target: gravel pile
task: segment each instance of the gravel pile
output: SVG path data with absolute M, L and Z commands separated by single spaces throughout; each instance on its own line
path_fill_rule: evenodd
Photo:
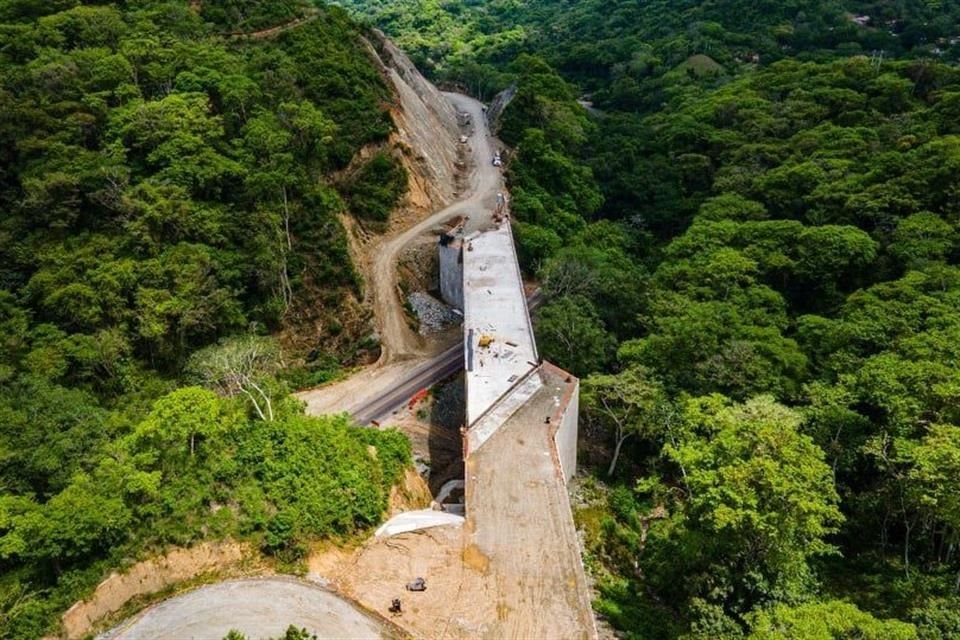
M 408 301 L 420 322 L 420 335 L 426 335 L 442 331 L 450 327 L 460 324 L 462 318 L 448 306 L 430 295 L 422 292 L 414 292 L 408 296 Z

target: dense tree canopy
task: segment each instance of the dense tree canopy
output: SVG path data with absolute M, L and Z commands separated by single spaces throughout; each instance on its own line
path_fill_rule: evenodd
M 342 0 L 342 4 L 393 34 L 427 72 L 485 98 L 512 84 L 517 93 L 499 118 L 521 267 L 543 285 L 537 335 L 544 354 L 582 377 L 586 479 L 577 513 L 598 592 L 596 607 L 616 628 L 640 638 L 939 638 L 960 635 L 960 382 L 956 374 L 960 336 L 960 70 L 960 10 L 956 3 L 922 0 L 647 0 L 490 0 Z M 0 0 L 0 468 L 0 622 L 4 636 L 37 637 L 50 630 L 50 620 L 120 559 L 169 543 L 238 535 L 290 563 L 313 536 L 348 534 L 374 523 L 410 452 L 397 434 L 355 431 L 342 419 L 308 420 L 286 397 L 286 380 L 319 380 L 369 346 L 362 320 L 345 332 L 343 318 L 358 287 L 338 215 L 350 211 L 372 230 L 383 225 L 406 186 L 407 174 L 386 145 L 391 132 L 386 85 L 363 51 L 359 30 L 339 9 L 303 2 L 139 0 L 124 2 Z M 310 335 L 313 365 L 292 373 L 274 333 L 298 334 L 297 322 L 324 330 Z M 271 38 L 246 37 L 276 26 Z
M 603 481 L 578 518 L 587 531 L 587 561 L 601 592 L 596 606 L 615 626 L 644 638 L 837 637 L 950 637 L 960 580 L 956 511 L 957 389 L 957 177 L 960 14 L 955 3 L 915 1 L 685 2 L 344 0 L 344 4 L 394 35 L 430 73 L 487 97 L 515 82 L 516 95 L 501 117 L 499 134 L 514 149 L 507 167 L 521 263 L 541 281 L 547 299 L 538 321 L 542 353 L 584 377 L 585 456 Z
M 385 510 L 388 491 L 409 461 L 409 444 L 400 434 L 358 431 L 344 418 L 308 419 L 287 396 L 290 376 L 310 382 L 352 362 L 369 344 L 366 318 L 345 329 L 345 310 L 359 288 L 338 215 L 349 212 L 385 222 L 407 185 L 387 143 L 393 127 L 386 106 L 392 95 L 362 42 L 362 31 L 340 10 L 302 2 L 138 0 L 127 2 L 0 0 L 0 379 L 0 637 L 33 639 L 55 631 L 58 616 L 117 566 L 170 545 L 230 537 L 250 541 L 287 564 L 299 560 L 308 541 L 327 536 L 348 536 L 378 522 Z M 293 22 L 299 26 L 264 38 L 228 37 Z M 282 332 L 299 337 L 303 354 L 269 334 Z M 367 145 L 383 149 L 368 164 L 354 158 Z M 312 350 L 317 369 L 290 370 Z M 299 324 L 324 328 L 308 334 Z
M 954 3 L 923 0 L 805 0 L 748 2 L 741 0 L 704 1 L 698 0 L 548 0 L 532 3 L 513 0 L 337 0 L 342 5 L 392 34 L 422 67 L 444 79 L 456 80 L 482 94 L 498 90 L 510 76 L 504 69 L 520 52 L 541 55 L 566 76 L 575 80 L 606 105 L 621 108 L 657 109 L 663 99 L 696 77 L 707 83 L 752 66 L 792 57 L 816 60 L 861 53 L 897 57 L 932 57 L 954 61 L 960 56 L 957 28 L 960 10 Z

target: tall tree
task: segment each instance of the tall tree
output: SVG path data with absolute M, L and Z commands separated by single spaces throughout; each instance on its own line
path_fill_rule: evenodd
M 661 384 L 648 369 L 638 366 L 633 366 L 618 374 L 594 375 L 584 379 L 582 386 L 583 400 L 587 418 L 614 436 L 614 449 L 607 472 L 611 477 L 614 473 L 624 445 L 631 437 L 655 439 L 665 432 L 669 421 L 673 419 L 673 408 Z

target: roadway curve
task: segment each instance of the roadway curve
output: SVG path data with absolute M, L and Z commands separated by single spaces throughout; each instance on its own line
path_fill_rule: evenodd
M 376 256 L 372 272 L 373 302 L 378 313 L 382 345 L 381 364 L 387 364 L 406 357 L 421 355 L 420 342 L 409 326 L 403 305 L 399 297 L 397 269 L 400 254 L 414 240 L 431 229 L 458 215 L 470 216 L 469 229 L 478 229 L 491 222 L 497 193 L 503 190 L 503 179 L 500 169 L 492 165 L 494 143 L 487 126 L 482 103 L 462 94 L 446 93 L 447 97 L 451 100 L 458 111 L 470 113 L 475 126 L 475 132 L 469 142 L 472 153 L 472 170 L 468 190 L 460 200 L 427 218 L 385 243 Z
M 446 97 L 450 99 L 458 111 L 470 113 L 474 126 L 474 132 L 469 141 L 472 168 L 467 189 L 461 199 L 384 242 L 376 255 L 371 272 L 372 300 L 381 337 L 382 353 L 378 364 L 361 371 L 343 381 L 297 394 L 297 398 L 307 403 L 307 414 L 314 415 L 348 412 L 364 423 L 386 416 L 418 390 L 456 372 L 451 363 L 460 347 L 451 347 L 439 355 L 425 348 L 421 339 L 411 330 L 399 295 L 397 267 L 400 254 L 416 238 L 456 216 L 468 216 L 467 231 L 481 230 L 491 225 L 496 203 L 496 194 L 504 189 L 503 177 L 500 169 L 492 165 L 496 144 L 488 129 L 482 102 L 461 94 L 447 93 Z M 450 372 L 437 378 L 438 367 Z M 449 135 L 443 131 L 438 131 L 437 135 Z
M 190 638 L 219 640 L 235 629 L 250 638 L 281 637 L 289 625 L 305 629 L 319 637 L 379 640 L 400 637 L 400 633 L 387 623 L 361 610 L 348 601 L 317 585 L 291 578 L 273 577 L 229 581 L 202 587 L 152 606 L 111 631 L 99 636 L 97 640 L 180 640 Z

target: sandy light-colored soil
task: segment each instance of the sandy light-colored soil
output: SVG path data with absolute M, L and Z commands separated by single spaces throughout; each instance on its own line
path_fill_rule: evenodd
M 475 600 L 489 589 L 482 568 L 464 562 L 463 550 L 464 532 L 462 527 L 438 527 L 418 532 L 402 534 L 389 539 L 374 539 L 359 551 L 338 577 L 338 586 L 345 595 L 374 610 L 385 611 L 393 598 L 401 598 L 403 613 L 393 621 L 412 635 L 419 638 L 482 638 L 487 627 Z M 405 584 L 421 576 L 427 584 L 426 592 L 410 592 L 405 590 Z

